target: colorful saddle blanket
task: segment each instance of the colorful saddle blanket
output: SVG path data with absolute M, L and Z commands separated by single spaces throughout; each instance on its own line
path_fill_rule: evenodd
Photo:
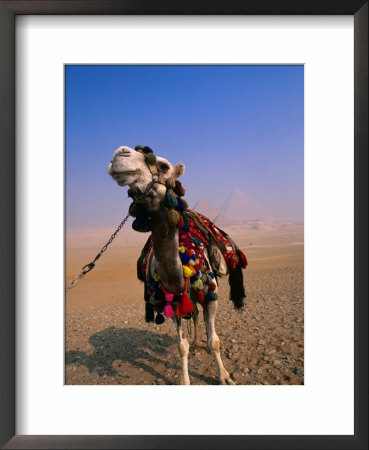
M 151 303 L 158 314 L 155 321 L 160 324 L 164 319 L 162 313 L 167 317 L 171 317 L 174 313 L 180 317 L 185 317 L 193 311 L 195 302 L 202 304 L 206 301 L 213 301 L 217 299 L 217 287 L 215 276 L 223 276 L 239 267 L 245 268 L 247 264 L 246 257 L 227 234 L 216 226 L 206 217 L 192 210 L 187 210 L 188 222 L 185 227 L 179 228 L 179 244 L 178 251 L 182 262 L 185 281 L 185 288 L 183 293 L 177 294 L 167 293 L 160 282 L 160 277 L 156 270 L 151 275 L 150 268 L 153 253 L 151 235 L 147 241 L 137 262 L 137 274 L 139 279 L 145 283 L 145 299 Z M 221 254 L 224 259 L 227 271 L 223 267 L 219 255 Z
M 218 227 L 206 217 L 201 214 L 189 209 L 188 214 L 196 223 L 197 227 L 201 229 L 202 233 L 206 236 L 208 243 L 208 251 L 211 264 L 214 270 L 219 277 L 225 275 L 228 273 L 221 272 L 219 268 L 220 264 L 215 254 L 215 250 L 219 250 L 224 258 L 228 271 L 234 271 L 239 265 L 244 269 L 247 265 L 247 260 L 244 254 L 236 245 L 229 235 Z

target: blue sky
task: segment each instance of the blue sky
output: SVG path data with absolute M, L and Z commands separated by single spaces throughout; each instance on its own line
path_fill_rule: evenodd
M 191 208 L 200 197 L 205 197 L 219 208 L 233 188 L 238 187 L 276 218 L 303 218 L 304 152 L 304 66 L 148 66 L 144 65 L 88 66 L 66 66 L 65 82 L 66 158 L 66 213 L 67 227 L 103 226 L 115 226 L 125 215 L 130 202 L 127 198 L 127 188 L 119 187 L 107 174 L 107 166 L 115 149 L 122 144 L 133 148 L 138 144 L 151 146 L 156 154 L 165 157 L 173 163 L 183 162 L 187 169 L 181 180 L 186 190 L 186 198 Z

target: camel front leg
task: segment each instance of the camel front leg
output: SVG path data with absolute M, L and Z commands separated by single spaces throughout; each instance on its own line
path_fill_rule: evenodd
M 188 363 L 189 343 L 184 335 L 182 324 L 182 319 L 175 317 L 173 320 L 175 321 L 177 329 L 178 343 L 178 347 L 181 358 L 181 371 L 180 384 L 185 385 L 190 385 L 188 370 Z
M 220 384 L 226 384 L 233 385 L 235 384 L 228 373 L 223 364 L 220 354 L 220 340 L 215 330 L 215 320 L 218 303 L 217 299 L 216 301 L 208 301 L 204 306 L 204 317 L 207 333 L 207 340 L 208 346 L 214 355 L 218 369 L 218 373 Z

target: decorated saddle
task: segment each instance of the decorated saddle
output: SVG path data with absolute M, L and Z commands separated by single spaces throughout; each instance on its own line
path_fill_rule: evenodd
M 170 190 L 169 200 L 165 199 L 168 210 L 168 219 L 173 225 L 178 227 L 179 240 L 178 245 L 178 251 L 181 259 L 185 281 L 185 287 L 182 293 L 174 294 L 166 292 L 160 281 L 160 277 L 156 269 L 151 267 L 153 255 L 152 241 L 150 236 L 143 249 L 137 263 L 137 277 L 145 283 L 146 321 L 154 321 L 154 312 L 156 312 L 155 322 L 159 324 L 163 323 L 166 317 L 170 317 L 174 314 L 179 317 L 190 318 L 197 302 L 204 305 L 204 302 L 218 300 L 216 277 L 223 276 L 247 266 L 247 258 L 227 234 L 203 215 L 187 208 L 186 202 L 181 198 L 185 191 L 177 180 L 176 187 Z M 133 228 L 138 231 L 148 231 L 149 223 L 141 219 L 133 221 Z

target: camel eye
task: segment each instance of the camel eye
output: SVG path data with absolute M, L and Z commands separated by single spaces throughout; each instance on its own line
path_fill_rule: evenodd
M 161 163 L 160 165 L 159 163 L 159 169 L 164 172 L 168 171 L 169 170 L 169 166 L 165 163 Z

